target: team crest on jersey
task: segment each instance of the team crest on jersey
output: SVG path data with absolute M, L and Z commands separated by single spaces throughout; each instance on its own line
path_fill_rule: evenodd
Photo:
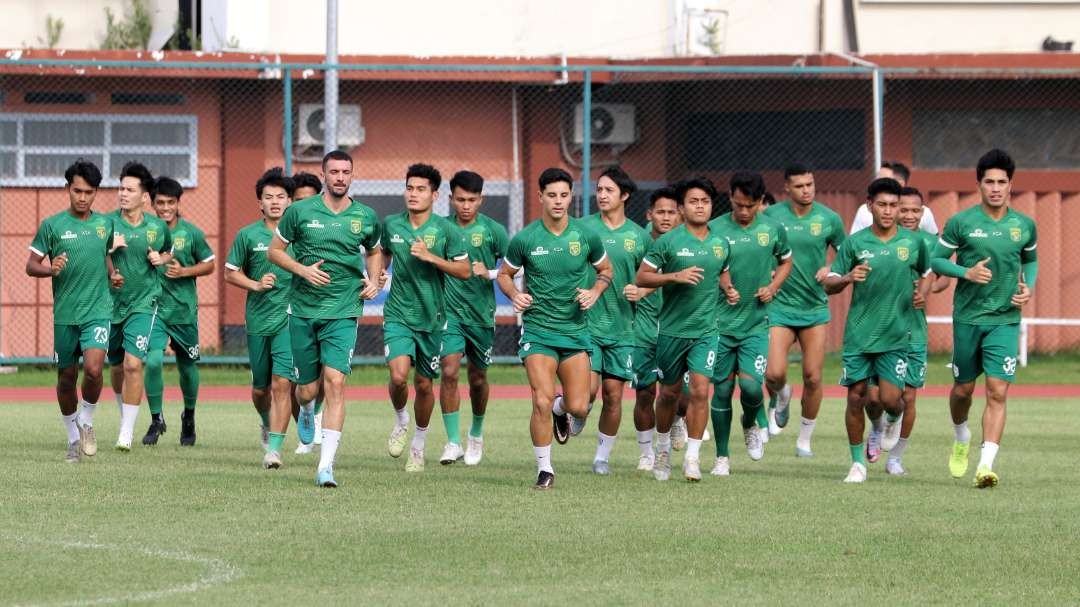
M 569 244 L 569 251 L 572 256 L 578 256 L 581 252 L 581 245 L 579 241 L 570 241 Z
M 472 234 L 470 238 L 471 245 L 474 247 L 478 247 L 482 246 L 484 238 L 482 233 L 477 232 Z
M 360 234 L 362 230 L 362 220 L 350 220 L 350 231 L 354 234 Z
M 435 246 L 436 239 L 436 235 L 432 234 L 426 234 L 423 236 L 423 240 L 426 246 L 430 248 Z
M 1022 232 L 1020 228 L 1009 228 L 1009 232 L 1011 240 L 1015 242 L 1020 242 L 1022 236 Z
M 723 247 L 715 244 L 712 248 L 715 258 L 721 258 L 724 256 L 724 252 Z
M 897 247 L 897 256 L 899 260 L 903 261 L 907 261 L 909 258 L 910 252 L 907 247 Z
M 186 242 L 186 237 L 177 237 L 174 241 L 174 248 L 177 250 L 181 250 L 185 248 Z
M 637 244 L 636 240 L 628 238 L 624 240 L 624 247 L 625 251 L 633 253 L 636 250 Z
M 157 230 L 151 229 L 146 232 L 147 242 L 151 244 L 155 242 L 157 234 Z
M 811 223 L 810 227 L 810 231 L 811 235 L 816 236 L 820 235 L 822 230 L 822 223 Z
M 762 233 L 757 233 L 757 241 L 760 246 L 768 246 L 770 239 L 768 232 Z
M 106 237 L 106 228 L 100 225 L 96 227 L 96 232 L 97 236 L 101 239 L 105 239 Z

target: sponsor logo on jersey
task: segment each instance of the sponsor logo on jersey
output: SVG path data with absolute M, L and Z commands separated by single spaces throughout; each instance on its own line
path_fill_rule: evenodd
M 714 245 L 712 248 L 715 258 L 722 258 L 724 255 L 724 250 L 722 246 L 718 245 Z
M 482 246 L 484 239 L 484 234 L 477 232 L 470 235 L 470 242 L 473 247 L 478 247 Z
M 1011 240 L 1015 242 L 1020 242 L 1022 236 L 1022 232 L 1020 228 L 1009 228 L 1009 232 Z
M 362 230 L 362 220 L 350 220 L 350 231 L 354 234 L 360 234 Z
M 186 243 L 186 238 L 181 236 L 174 239 L 174 250 L 181 250 L 185 247 Z
M 691 252 L 688 248 L 685 247 L 676 253 L 676 257 L 694 257 L 695 253 Z
M 63 233 L 65 234 L 61 235 L 61 240 L 76 239 L 77 239 L 77 235 L 70 230 L 68 230 Z
M 542 246 L 538 246 L 534 250 L 529 253 L 531 257 L 532 256 L 548 255 L 550 252 Z
M 96 232 L 97 236 L 101 239 L 105 239 L 107 234 L 106 230 L 107 229 L 103 226 L 100 225 L 96 227 Z
M 394 233 L 391 237 L 390 242 L 396 244 L 402 244 L 405 242 L 403 238 L 398 234 Z
M 264 252 L 268 251 L 268 247 L 266 243 L 260 242 L 254 247 L 253 247 L 252 251 L 259 252 Z
M 635 251 L 637 247 L 637 243 L 636 240 L 629 238 L 623 240 L 624 250 L 631 253 Z
M 980 228 L 977 228 L 967 235 L 968 237 L 977 238 L 987 238 L 990 236 Z
M 820 235 L 822 230 L 822 223 L 810 223 L 810 231 L 811 235 L 816 236 Z
M 909 258 L 910 252 L 907 247 L 897 247 L 897 257 L 902 261 L 907 261 Z
M 770 235 L 766 232 L 757 233 L 757 241 L 760 246 L 767 246 L 770 241 Z
M 436 240 L 436 234 L 423 234 L 423 240 L 426 246 L 430 248 L 435 246 Z
M 314 219 L 303 227 L 310 228 L 315 228 L 322 229 L 326 227 L 322 223 L 318 219 Z
M 858 253 L 856 257 L 861 260 L 871 259 L 876 256 L 868 250 L 864 249 Z
M 153 229 L 149 229 L 146 233 L 147 242 L 151 244 L 155 242 L 157 235 L 157 231 Z
M 581 252 L 581 245 L 579 241 L 570 241 L 569 244 L 569 251 L 570 255 L 574 256 L 578 256 Z

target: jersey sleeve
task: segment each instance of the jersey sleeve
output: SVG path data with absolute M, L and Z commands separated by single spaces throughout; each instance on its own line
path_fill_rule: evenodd
M 792 255 L 792 251 L 788 242 L 787 233 L 783 226 L 776 224 L 776 238 L 774 244 L 774 256 L 779 260 L 784 260 L 790 258 Z
M 918 252 L 916 262 L 914 268 L 920 276 L 926 276 L 930 271 L 930 255 L 931 251 L 926 239 L 920 237 L 918 240 Z
M 509 243 L 509 237 L 506 228 L 500 224 L 495 222 L 490 223 L 493 237 L 492 246 L 494 257 L 497 259 L 506 257 Z
M 510 265 L 515 270 L 523 267 L 525 260 L 525 250 L 527 247 L 523 233 L 520 232 L 509 241 L 504 262 Z
M 29 246 L 29 250 L 34 253 L 43 257 L 47 256 L 51 253 L 54 240 L 52 236 L 53 233 L 50 222 L 43 222 L 39 227 Z
M 298 224 L 296 207 L 288 206 L 280 219 L 276 231 L 276 235 L 287 244 L 292 243 L 298 235 Z
M 1037 231 L 1035 222 L 1033 220 L 1030 224 L 1031 233 L 1029 238 L 1022 248 L 1020 256 L 1021 258 L 1021 263 L 1029 263 L 1037 261 Z
M 363 245 L 369 252 L 373 250 L 381 247 L 381 239 L 384 232 L 384 224 L 378 220 L 374 213 L 371 213 L 371 216 L 373 228 L 372 233 L 364 240 Z
M 954 251 L 958 248 L 962 242 L 961 235 L 961 230 L 959 224 L 959 220 L 954 216 L 947 221 L 943 231 L 939 239 L 939 244 L 947 247 L 950 251 Z
M 225 263 L 225 267 L 231 270 L 242 271 L 246 264 L 247 260 L 247 252 L 246 239 L 243 232 L 239 232 L 236 237 L 229 252 Z
M 593 230 L 586 228 L 584 231 L 585 238 L 589 248 L 589 260 L 594 266 L 598 264 L 606 258 L 607 254 L 600 237 Z
M 466 246 L 465 234 L 459 227 L 450 222 L 446 222 L 447 228 L 446 260 L 458 261 L 468 259 L 468 252 Z
M 206 240 L 205 234 L 201 229 L 194 232 L 193 252 L 194 256 L 198 263 L 210 261 L 215 258 L 214 252 L 210 247 Z
M 173 241 L 171 233 L 167 225 L 163 222 L 161 222 L 163 233 L 162 246 L 157 250 L 160 252 L 171 252 L 173 248 Z
M 841 219 L 838 214 L 833 213 L 831 219 L 833 226 L 828 240 L 828 244 L 838 251 L 842 244 L 846 240 L 846 236 L 843 224 Z
M 662 271 L 668 261 L 668 253 L 665 239 L 661 238 L 653 242 L 649 248 L 642 262 L 648 265 L 658 271 Z
M 854 248 L 850 245 L 850 241 L 845 241 L 840 247 L 834 260 L 830 268 L 830 274 L 841 276 L 845 274 L 852 269 L 855 260 L 854 255 Z

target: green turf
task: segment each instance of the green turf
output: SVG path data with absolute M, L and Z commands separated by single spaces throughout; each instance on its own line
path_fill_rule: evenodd
M 529 490 L 535 471 L 527 430 L 528 404 L 518 401 L 494 403 L 488 413 L 486 459 L 479 468 L 442 467 L 436 462 L 444 437 L 440 419 L 431 425 L 426 473 L 411 476 L 383 451 L 391 417 L 385 405 L 352 404 L 336 472 L 342 487 L 331 491 L 313 487 L 315 455 L 293 456 L 294 434 L 287 442 L 286 468 L 272 473 L 260 470 L 256 415 L 244 404 L 201 407 L 199 445 L 190 449 L 178 447 L 178 407 L 166 409 L 171 424 L 161 446 L 120 454 L 107 448 L 116 437 L 116 407 L 103 405 L 98 417 L 102 453 L 82 465 L 63 464 L 63 431 L 54 405 L 3 404 L 0 423 L 4 429 L 3 498 L 0 503 L 0 604 L 100 604 L 92 601 L 157 599 L 168 604 L 254 605 L 349 604 L 820 604 L 1075 604 L 1080 602 L 1080 559 L 1074 538 L 1080 537 L 1080 488 L 1075 481 L 1080 417 L 1070 414 L 1077 403 L 1046 400 L 1014 401 L 998 466 L 1003 484 L 982 492 L 948 476 L 945 464 L 952 433 L 942 399 L 924 401 L 907 458 L 908 478 L 887 478 L 878 462 L 864 487 L 841 484 L 849 464 L 839 400 L 825 402 L 811 460 L 793 458 L 794 427 L 768 444 L 765 461 L 752 464 L 733 437 L 733 476 L 692 485 L 676 479 L 662 485 L 633 471 L 637 453 L 628 410 L 609 479 L 589 474 L 596 422 L 567 446 L 554 448 L 557 488 L 542 494 Z M 138 436 L 149 421 L 143 409 Z

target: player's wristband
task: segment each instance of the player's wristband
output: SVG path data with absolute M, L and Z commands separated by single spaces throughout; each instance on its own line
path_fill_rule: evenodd
M 493 281 L 496 280 L 497 276 L 498 276 L 499 270 L 495 269 L 491 269 L 493 270 L 488 270 L 487 275 L 488 279 Z
M 612 282 L 611 278 L 606 275 L 602 274 L 598 274 L 596 278 L 597 282 L 601 281 L 610 286 Z

